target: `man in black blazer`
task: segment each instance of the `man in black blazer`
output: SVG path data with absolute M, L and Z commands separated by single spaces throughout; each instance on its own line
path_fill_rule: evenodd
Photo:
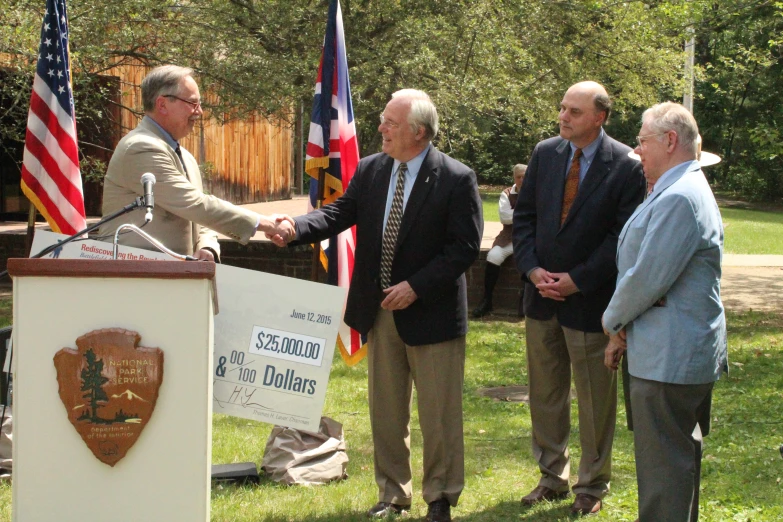
M 569 88 L 562 101 L 559 115 L 560 135 L 540 142 L 534 149 L 514 213 L 513 230 L 515 260 L 527 286 L 524 300 L 533 448 L 542 476 L 537 487 L 521 501 L 526 505 L 567 497 L 569 490 L 570 461 L 567 447 L 570 430 L 570 384 L 573 370 L 579 410 L 580 441 L 582 452 L 577 481 L 573 488 L 576 498 L 570 509 L 577 514 L 594 513 L 601 509 L 602 499 L 608 491 L 611 473 L 611 452 L 616 414 L 616 376 L 603 365 L 603 353 L 608 341 L 602 330 L 601 317 L 613 293 L 617 272 L 615 260 L 618 236 L 626 221 L 643 198 L 645 186 L 641 165 L 627 155 L 631 149 L 608 136 L 602 128 L 611 111 L 611 102 L 604 88 L 595 82 L 581 82 Z
M 462 414 L 462 395 L 467 325 L 466 271 L 478 256 L 483 228 L 482 207 L 473 170 L 437 150 L 430 143 L 437 133 L 438 119 L 435 107 L 424 92 L 407 89 L 395 93 L 382 114 L 379 129 L 383 136 L 382 152 L 361 160 L 345 194 L 332 204 L 286 223 L 296 227 L 281 234 L 295 237 L 297 244 L 324 240 L 356 224 L 355 264 L 344 317 L 345 323 L 368 337 L 369 403 L 375 455 L 375 475 L 379 490 L 379 502 L 368 511 L 368 517 L 380 517 L 407 512 L 412 500 L 410 453 L 410 407 L 413 382 L 416 386 L 424 456 L 423 497 L 429 505 L 427 520 L 434 522 L 450 521 L 450 507 L 456 505 L 464 484 L 464 460 Z

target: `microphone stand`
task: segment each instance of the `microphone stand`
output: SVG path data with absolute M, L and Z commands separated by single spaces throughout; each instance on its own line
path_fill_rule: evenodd
M 119 226 L 116 231 L 114 237 L 112 259 L 116 260 L 118 258 L 119 248 L 118 240 L 121 232 L 125 230 L 132 231 L 163 252 L 176 259 L 183 261 L 198 261 L 198 259 L 192 256 L 180 254 L 168 248 L 159 241 L 148 234 L 135 225 L 133 224 L 127 223 Z
M 111 214 L 103 218 L 94 224 L 89 226 L 73 235 L 67 238 L 47 247 L 30 258 L 40 258 L 50 253 L 60 247 L 98 228 L 103 224 L 139 208 L 146 207 L 144 197 L 139 196 L 131 203 Z M 2 414 L 0 417 L 0 430 L 5 420 L 6 405 L 3 405 Z M 6 400 L 8 400 L 8 393 L 10 389 L 10 377 L 6 384 Z M 8 270 L 5 270 L 0 273 L 0 280 L 8 274 Z M 9 357 L 12 357 L 13 352 L 11 351 Z M 2 367 L 0 367 L 0 372 L 2 372 Z
M 139 196 L 131 203 L 111 214 L 102 218 L 101 220 L 91 225 L 71 236 L 45 248 L 29 258 L 41 258 L 62 246 L 73 241 L 78 238 L 89 233 L 98 228 L 105 223 L 113 220 L 136 209 L 145 207 L 144 197 Z M 0 273 L 0 280 L 7 275 L 9 271 L 5 270 Z

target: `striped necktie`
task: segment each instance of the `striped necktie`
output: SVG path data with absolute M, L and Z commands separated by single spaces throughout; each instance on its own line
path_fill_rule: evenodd
M 564 222 L 577 195 L 579 186 L 580 160 L 582 153 L 582 149 L 577 148 L 575 151 L 573 159 L 566 179 L 561 212 L 561 227 Z
M 404 187 L 407 171 L 407 167 L 406 163 L 401 163 L 399 167 L 397 181 L 387 222 L 382 241 L 382 245 L 380 274 L 381 288 L 385 289 L 390 286 L 391 273 L 395 247 L 403 213 Z

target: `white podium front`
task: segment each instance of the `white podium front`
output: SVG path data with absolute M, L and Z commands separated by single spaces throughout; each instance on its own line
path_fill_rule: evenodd
M 28 259 L 9 259 L 8 268 L 13 279 L 14 415 L 13 521 L 21 522 L 136 522 L 209 521 L 211 450 L 214 262 L 183 262 Z M 131 356 L 117 356 L 113 344 L 131 345 Z

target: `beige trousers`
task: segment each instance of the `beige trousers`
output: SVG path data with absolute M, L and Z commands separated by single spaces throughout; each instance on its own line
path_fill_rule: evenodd
M 409 346 L 402 341 L 397 332 L 392 312 L 381 309 L 368 336 L 369 401 L 374 450 L 375 479 L 379 489 L 379 501 L 410 506 L 412 497 L 410 450 L 410 417 L 412 402 L 412 383 L 416 385 L 419 418 L 423 441 L 423 470 L 422 493 L 427 504 L 444 497 L 455 507 L 464 485 L 464 454 L 462 408 L 462 392 L 464 377 L 465 337 L 431 345 Z
M 537 461 L 542 475 L 539 484 L 557 491 L 567 491 L 569 487 L 570 461 L 568 446 L 570 430 L 570 392 L 572 370 L 578 403 L 581 454 L 577 481 L 573 488 L 574 493 L 586 493 L 602 499 L 608 491 L 611 474 L 611 452 L 616 421 L 617 389 L 616 374 L 605 367 L 603 360 L 608 337 L 602 333 L 588 333 L 560 326 L 556 318 L 544 321 L 526 318 L 526 330 L 533 454 Z

